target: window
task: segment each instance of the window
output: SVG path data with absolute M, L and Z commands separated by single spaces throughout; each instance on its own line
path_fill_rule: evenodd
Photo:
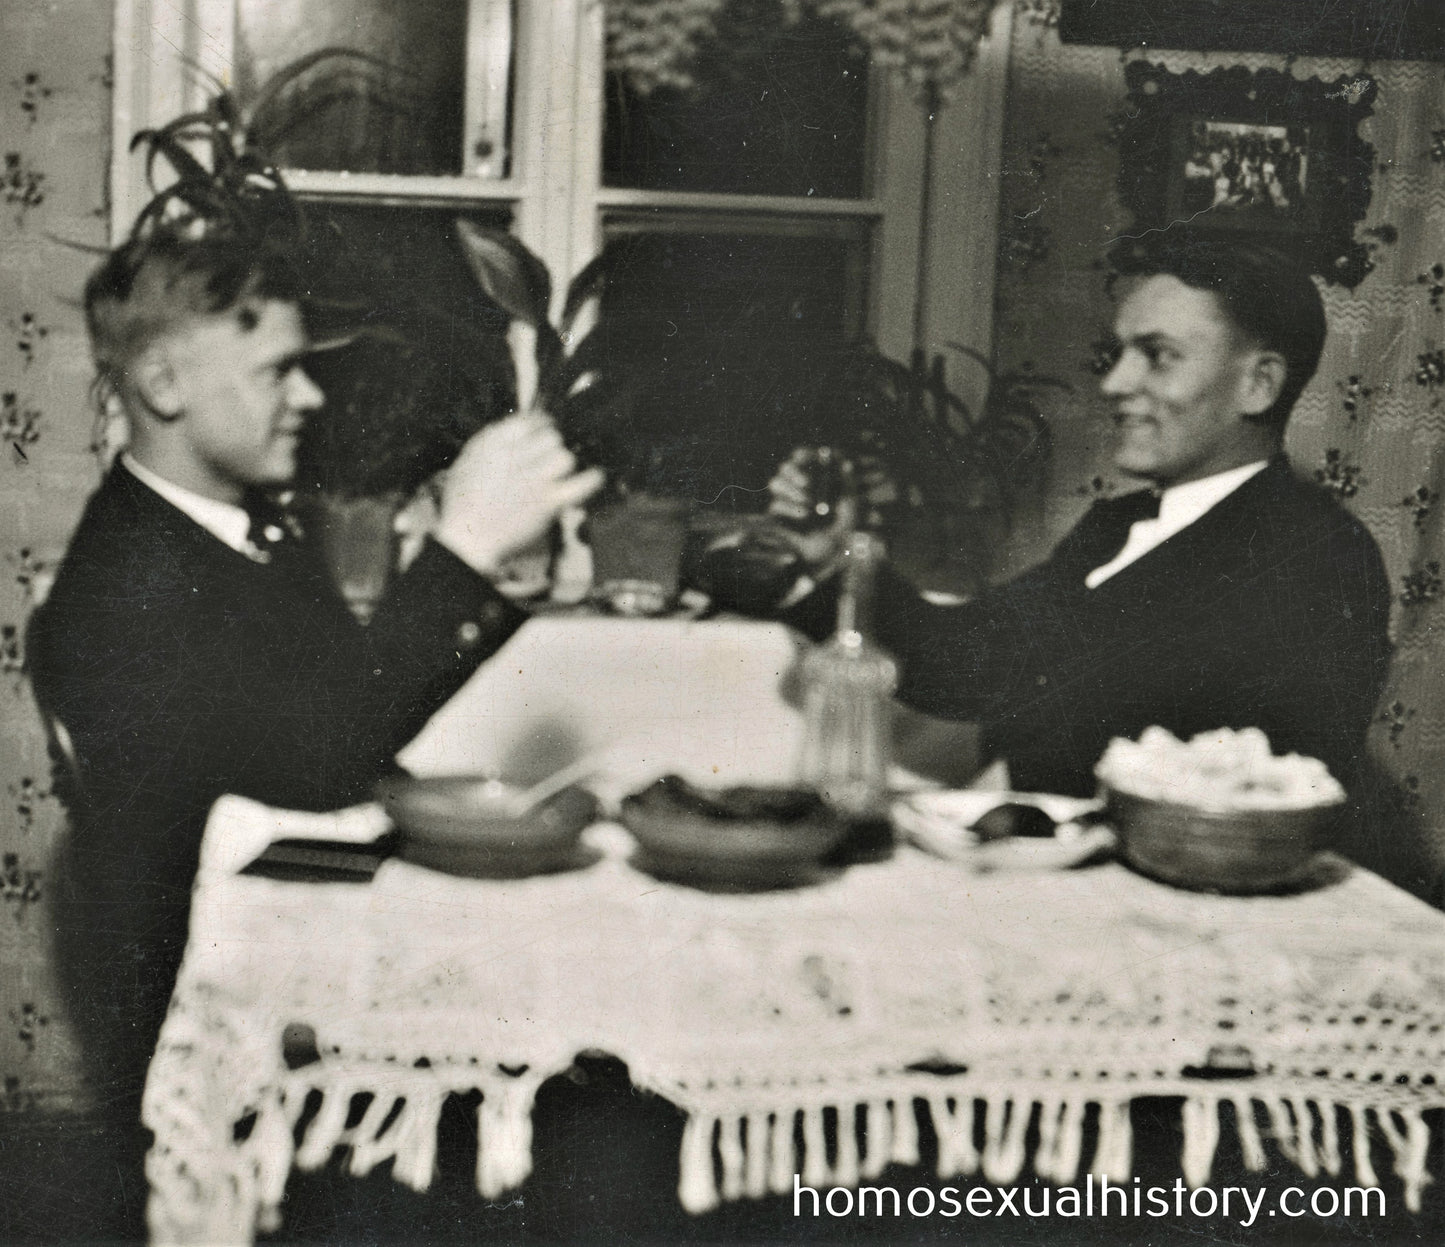
M 841 333 L 869 333 L 891 354 L 906 358 L 911 336 L 919 222 L 923 118 L 904 87 L 875 71 L 841 28 L 817 21 L 786 29 L 730 31 L 696 58 L 696 90 L 644 89 L 606 67 L 604 0 L 118 0 L 113 231 L 122 234 L 148 192 L 127 144 L 134 131 L 196 107 L 219 81 L 252 107 L 277 70 L 321 49 L 343 46 L 365 53 L 348 62 L 318 61 L 269 98 L 266 145 L 287 169 L 292 190 L 332 210 L 345 228 L 433 240 L 412 272 L 425 272 L 444 242 L 434 223 L 461 209 L 505 223 L 547 263 L 559 288 L 606 244 L 620 249 L 627 261 L 611 300 L 649 300 L 677 371 L 673 412 L 653 416 L 698 431 L 698 411 L 711 405 L 713 457 L 690 486 L 756 481 L 757 471 L 738 460 L 738 444 L 777 428 L 790 396 L 747 382 L 761 355 L 793 356 Z M 965 336 L 940 321 L 943 336 Z
M 462 0 L 365 0 L 359 3 L 280 4 L 267 0 L 235 0 L 232 84 L 243 107 L 254 109 L 266 84 L 277 82 L 278 74 L 327 49 L 351 46 L 378 59 L 319 60 L 297 76 L 278 101 L 277 122 L 264 137 L 265 148 L 284 166 L 303 169 L 408 175 L 460 175 L 468 164 L 464 150 L 469 5 Z M 469 129 L 465 135 L 469 147 L 483 140 Z

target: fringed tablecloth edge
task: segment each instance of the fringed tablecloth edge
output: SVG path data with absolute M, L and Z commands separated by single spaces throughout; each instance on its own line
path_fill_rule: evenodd
M 1344 1170 L 1341 1123 L 1348 1122 L 1355 1179 L 1365 1189 L 1380 1186 L 1371 1151 L 1375 1138 L 1386 1142 L 1410 1212 L 1420 1211 L 1431 1132 L 1423 1112 L 1445 1106 L 1445 1089 L 1332 1085 L 1293 1093 L 1238 1083 L 1067 1088 L 1030 1082 L 1014 1084 L 912 1074 L 854 1087 L 718 1088 L 705 1091 L 634 1077 L 638 1085 L 670 1100 L 686 1114 L 679 1164 L 679 1201 L 690 1214 L 705 1213 L 725 1201 L 795 1193 L 796 1188 L 856 1187 L 877 1178 L 891 1164 L 918 1165 L 920 1124 L 928 1124 L 937 1140 L 937 1178 L 980 1174 L 993 1185 L 1013 1183 L 1031 1162 L 1034 1173 L 1057 1188 L 1076 1182 L 1081 1174 L 1088 1110 L 1097 1109 L 1095 1149 L 1085 1172 L 1120 1184 L 1130 1179 L 1134 1152 L 1129 1107 L 1138 1097 L 1182 1096 L 1182 1174 L 1191 1189 L 1208 1184 L 1227 1117 L 1231 1122 L 1247 1171 L 1265 1171 L 1265 1137 L 1308 1178 Z M 167 1149 L 154 1149 L 146 1165 L 154 1191 L 153 1242 L 249 1243 L 256 1230 L 276 1229 L 288 1171 L 319 1168 L 343 1145 L 350 1149 L 349 1171 L 360 1177 L 390 1159 L 395 1179 L 420 1192 L 433 1180 L 441 1105 L 449 1093 L 480 1090 L 476 1186 L 483 1198 L 496 1199 L 523 1184 L 532 1169 L 532 1110 L 540 1084 L 569 1064 L 566 1060 L 513 1071 L 462 1066 L 379 1068 L 373 1062 L 323 1062 L 291 1071 L 248 1106 L 249 1132 L 226 1145 L 230 1163 L 205 1167 L 223 1178 L 201 1193 L 190 1160 Z M 181 1096 L 150 1110 L 170 1114 L 168 1138 L 210 1138 L 200 1101 Z M 321 1100 L 296 1143 L 296 1128 L 311 1096 Z M 347 1125 L 356 1095 L 372 1096 L 359 1120 Z
M 1380 1186 L 1371 1142 L 1384 1139 L 1409 1212 L 1420 1212 L 1424 1190 L 1432 1180 L 1426 1169 L 1431 1129 L 1422 1115 L 1431 1108 L 1445 1109 L 1445 1092 L 1433 1097 L 1375 1089 L 1281 1092 L 1237 1085 L 1203 1090 L 1196 1083 L 1111 1090 L 1029 1086 L 981 1088 L 974 1083 L 937 1081 L 928 1086 L 906 1081 L 891 1089 L 880 1087 L 862 1098 L 819 1087 L 802 1094 L 744 1101 L 739 1096 L 660 1091 L 687 1113 L 680 1159 L 678 1200 L 691 1213 L 704 1213 L 725 1201 L 795 1193 L 795 1188 L 855 1187 L 878 1176 L 888 1164 L 918 1165 L 920 1120 L 929 1124 L 937 1140 L 937 1178 L 980 1174 L 994 1185 L 1014 1182 L 1031 1160 L 1034 1174 L 1058 1187 L 1080 1178 L 1087 1109 L 1097 1107 L 1097 1142 L 1086 1172 L 1095 1178 L 1126 1183 L 1132 1175 L 1133 1151 L 1130 1105 L 1145 1096 L 1182 1097 L 1182 1175 L 1190 1189 L 1208 1185 L 1223 1129 L 1226 1103 L 1247 1171 L 1265 1171 L 1264 1137 L 1272 1138 L 1283 1155 L 1307 1177 L 1340 1176 L 1345 1164 L 1340 1142 L 1341 1119 L 1348 1120 L 1355 1180 L 1366 1189 Z M 1037 1138 L 1030 1157 L 1027 1136 L 1036 1118 Z M 832 1155 L 827 1143 L 827 1116 L 834 1118 Z M 836 1126 L 851 1119 L 861 1132 Z

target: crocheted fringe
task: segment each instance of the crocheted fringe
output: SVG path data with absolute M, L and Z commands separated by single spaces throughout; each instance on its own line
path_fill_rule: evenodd
M 918 1112 L 923 1111 L 938 1140 L 938 1178 L 979 1173 L 994 1185 L 1014 1182 L 1029 1161 L 1027 1138 L 1032 1121 L 1038 1123 L 1033 1172 L 1057 1185 L 1072 1183 L 1080 1173 L 1087 1105 L 1098 1105 L 1097 1141 L 1088 1172 L 1120 1184 L 1131 1178 L 1132 1142 L 1128 1098 L 951 1095 L 936 1093 L 841 1104 L 813 1103 L 726 1116 L 693 1111 L 685 1125 L 680 1162 L 679 1202 L 691 1213 L 707 1212 L 723 1201 L 793 1193 L 795 1178 L 807 1187 L 855 1187 L 878 1177 L 889 1164 L 919 1164 Z M 293 1159 L 300 1170 L 322 1166 L 337 1146 L 350 1146 L 350 1171 L 359 1177 L 392 1158 L 394 1178 L 421 1192 L 430 1185 L 435 1163 L 437 1126 L 446 1085 L 395 1094 L 375 1090 L 343 1081 L 324 1089 L 296 1085 L 258 1106 L 255 1123 L 243 1149 L 248 1160 L 242 1185 L 253 1188 L 263 1229 L 272 1228 L 291 1161 L 293 1131 L 309 1090 L 323 1091 L 322 1103 Z M 1193 1094 L 1184 1101 L 1182 1175 L 1191 1188 L 1208 1184 L 1222 1132 L 1221 1105 L 1230 1104 L 1244 1164 L 1251 1173 L 1266 1169 L 1260 1113 L 1280 1152 L 1307 1177 L 1338 1176 L 1343 1168 L 1339 1115 L 1350 1114 L 1355 1177 L 1361 1187 L 1376 1187 L 1371 1128 L 1388 1143 L 1409 1211 L 1420 1211 L 1431 1135 L 1420 1111 L 1293 1097 Z M 542 1074 L 488 1080 L 478 1112 L 477 1187 L 484 1198 L 497 1198 L 520 1185 L 531 1174 L 532 1107 Z M 358 1123 L 346 1125 L 353 1098 L 363 1090 L 373 1095 Z
M 217 1098 L 231 1088 L 220 1062 L 206 1060 L 216 1036 L 192 1015 L 173 1011 L 150 1067 L 142 1117 L 157 1139 L 145 1158 L 145 1169 L 151 1192 L 147 1207 L 149 1241 L 163 1247 L 173 1243 L 251 1244 L 256 1232 L 280 1228 L 279 1209 L 292 1160 L 294 1118 L 281 1091 L 271 1087 L 256 1104 L 224 1102 L 226 1111 L 243 1110 L 250 1127 L 241 1138 L 234 1136 Z M 232 1055 L 245 1049 L 233 1035 L 227 1035 Z
M 161 1247 L 176 1243 L 251 1244 L 257 1230 L 271 1231 L 280 1227 L 279 1209 L 292 1154 L 291 1137 L 278 1096 L 273 1093 L 257 1109 L 250 1134 L 236 1146 L 217 1148 L 214 1127 L 206 1118 L 204 1096 L 177 1095 L 163 1104 L 152 1100 L 147 1115 L 147 1123 L 183 1145 L 173 1150 L 158 1144 L 146 1155 L 145 1168 L 151 1191 L 147 1212 L 149 1240 Z M 201 1182 L 199 1174 L 209 1171 L 211 1181 Z
M 267 1189 L 276 1188 L 272 1207 L 279 1202 L 290 1158 L 292 1133 L 310 1091 L 322 1094 L 321 1107 L 307 1127 L 293 1160 L 298 1169 L 311 1170 L 323 1166 L 338 1146 L 350 1147 L 349 1171 L 355 1176 L 365 1176 L 381 1163 L 393 1159 L 393 1178 L 418 1191 L 427 1190 L 434 1176 L 437 1130 L 443 1101 L 451 1089 L 443 1080 L 421 1087 L 411 1079 L 405 1092 L 386 1092 L 373 1076 L 356 1082 L 339 1081 L 320 1088 L 303 1083 L 293 1086 L 273 1110 L 261 1112 L 253 1137 L 264 1130 L 269 1143 L 260 1150 L 268 1158 Z M 532 1073 L 488 1079 L 482 1083 L 483 1098 L 478 1110 L 477 1188 L 485 1198 L 495 1199 L 523 1183 L 532 1170 L 532 1108 L 543 1074 Z M 354 1097 L 364 1092 L 372 1096 L 359 1121 L 346 1125 Z
M 980 1173 L 993 1185 L 1015 1182 L 1028 1161 L 1026 1138 L 1036 1111 L 1038 1135 L 1032 1161 L 1038 1176 L 1059 1186 L 1075 1181 L 1081 1169 L 1086 1107 L 1098 1105 L 1098 1138 L 1088 1173 L 1121 1184 L 1132 1177 L 1132 1137 L 1128 1100 L 1030 1096 L 981 1098 L 935 1094 L 841 1105 L 813 1104 L 734 1116 L 692 1112 L 685 1126 L 680 1167 L 679 1201 L 691 1213 L 707 1212 L 723 1201 L 793 1193 L 795 1180 L 808 1187 L 855 1187 L 878 1176 L 889 1163 L 918 1164 L 918 1108 L 929 1118 L 938 1140 L 938 1178 Z M 1262 1106 L 1279 1151 L 1308 1177 L 1339 1174 L 1343 1164 L 1337 1117 L 1346 1110 L 1352 1119 L 1355 1174 L 1361 1187 L 1379 1186 L 1371 1157 L 1370 1115 L 1390 1147 L 1408 1210 L 1418 1213 L 1428 1177 L 1429 1128 L 1419 1111 L 1322 1102 L 1301 1097 L 1256 1099 L 1237 1095 L 1194 1095 L 1184 1100 L 1183 1178 L 1193 1188 L 1208 1184 L 1221 1135 L 1220 1105 L 1231 1103 L 1244 1163 L 1251 1172 L 1262 1172 L 1267 1163 L 1255 1104 Z M 833 1143 L 830 1155 L 827 1127 L 831 1118 Z
M 1078 1175 L 1086 1103 L 1100 1103 L 1099 1138 L 1090 1172 L 1119 1181 L 1129 1177 L 1132 1144 L 1127 1101 L 999 1097 L 983 1100 L 936 1095 L 923 1098 L 910 1095 L 843 1105 L 808 1104 L 778 1111 L 756 1111 L 735 1117 L 693 1112 L 685 1125 L 680 1166 L 679 1200 L 690 1213 L 706 1212 L 725 1200 L 793 1193 L 795 1180 L 808 1187 L 853 1186 L 878 1177 L 889 1164 L 918 1165 L 918 1110 L 921 1105 L 938 1139 L 938 1177 L 981 1172 L 992 1183 L 1008 1183 L 1018 1176 L 1027 1161 L 1026 1136 L 1035 1107 L 1041 1111 L 1034 1165 L 1040 1176 L 1062 1184 Z M 827 1118 L 832 1118 L 834 1146 L 829 1154 Z
M 540 1070 L 525 1075 L 486 1082 L 478 1115 L 477 1185 L 482 1197 L 495 1199 L 518 1186 L 530 1175 L 532 1167 L 532 1110 L 537 1089 L 545 1077 Z
M 1221 1131 L 1219 1111 L 1222 1104 L 1231 1103 L 1245 1166 L 1252 1172 L 1262 1172 L 1266 1163 L 1255 1105 L 1262 1105 L 1271 1135 L 1284 1156 L 1310 1179 L 1323 1172 L 1336 1178 L 1343 1168 L 1339 1137 L 1339 1114 L 1349 1112 L 1355 1176 L 1359 1185 L 1368 1189 L 1380 1185 L 1371 1154 L 1370 1117 L 1391 1149 L 1394 1173 L 1401 1181 L 1407 1210 L 1420 1212 L 1423 1192 L 1431 1180 L 1426 1168 L 1431 1134 L 1420 1110 L 1382 1107 L 1307 1098 L 1196 1095 L 1185 1101 L 1183 1174 L 1190 1186 L 1199 1187 L 1208 1182 Z
M 337 1147 L 346 1146 L 350 1149 L 349 1171 L 355 1176 L 365 1176 L 381 1163 L 393 1159 L 393 1177 L 418 1192 L 429 1188 L 435 1165 L 437 1128 L 446 1089 L 443 1085 L 420 1087 L 412 1084 L 404 1095 L 376 1088 L 374 1078 L 365 1085 L 341 1082 L 324 1088 L 293 1087 L 284 1100 L 288 1141 L 310 1091 L 319 1090 L 323 1097 L 319 1111 L 308 1126 L 295 1156 L 295 1167 L 306 1171 L 322 1167 Z M 346 1126 L 354 1097 L 364 1091 L 372 1096 L 359 1121 Z

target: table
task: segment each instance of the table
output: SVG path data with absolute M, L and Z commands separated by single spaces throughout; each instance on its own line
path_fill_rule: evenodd
M 715 785 L 788 782 L 801 749 L 803 725 L 791 679 L 803 641 L 783 625 L 738 619 L 697 621 L 542 616 L 533 619 L 445 705 L 398 757 L 416 774 L 495 773 L 521 779 L 542 777 L 583 755 L 607 749 L 609 792 L 623 793 L 668 770 Z M 969 726 L 926 719 L 901 709 L 894 754 L 910 772 L 954 783 L 972 773 L 977 733 Z
M 236 874 L 269 841 L 285 836 L 370 840 L 387 826 L 376 806 L 325 815 L 295 814 L 227 796 L 211 812 L 193 902 L 191 940 L 146 1088 L 152 1235 L 159 1242 L 243 1243 L 274 1222 L 289 1170 L 319 1166 L 343 1143 L 358 1175 L 390 1158 L 395 1179 L 423 1190 L 434 1172 L 438 1112 L 451 1091 L 480 1091 L 477 1188 L 492 1199 L 523 1182 L 531 1167 L 530 1108 L 539 1085 L 588 1050 L 624 1060 L 634 1085 L 665 1097 L 686 1113 L 677 1196 L 688 1211 L 805 1186 L 853 1185 L 919 1157 L 917 1123 L 925 1115 L 939 1138 L 937 1172 L 1009 1183 L 1026 1167 L 1060 1185 L 1088 1172 L 1123 1181 L 1131 1166 L 1130 1103 L 1141 1096 L 1184 1097 L 1183 1176 L 1194 1185 L 1207 1183 L 1223 1125 L 1232 1121 L 1246 1165 L 1262 1167 L 1267 1136 L 1306 1174 L 1337 1173 L 1351 1151 L 1359 1185 L 1374 1185 L 1377 1163 L 1394 1169 L 1413 1208 L 1426 1182 L 1427 1110 L 1445 1107 L 1445 917 L 1367 872 L 1330 858 L 1318 888 L 1289 898 L 1221 898 L 1176 892 L 1111 864 L 1072 872 L 979 874 L 911 850 L 796 891 L 722 896 L 660 882 L 632 867 L 627 833 L 606 822 L 589 830 L 586 869 L 513 882 L 454 879 L 392 860 L 367 885 L 287 883 Z M 670 769 L 719 783 L 768 782 L 789 774 L 800 728 L 783 689 L 795 650 L 789 633 L 772 625 L 535 619 L 483 668 L 402 755 L 418 773 L 496 769 L 526 776 L 607 745 L 616 791 Z M 281 1037 L 294 1024 L 314 1030 L 322 1060 L 290 1070 Z M 292 1133 L 312 1092 L 323 1100 L 298 1147 Z M 1097 1106 L 1097 1146 L 1084 1157 L 1085 1111 Z M 359 1123 L 345 1120 L 356 1092 L 374 1095 Z M 852 1122 L 829 1147 L 828 1122 Z
M 149 1161 L 152 1233 L 159 1242 L 242 1242 L 273 1221 L 290 1166 L 314 1167 L 347 1142 L 356 1174 L 394 1157 L 394 1178 L 424 1190 L 434 1166 L 436 1117 L 448 1092 L 480 1089 L 478 1190 L 493 1198 L 523 1182 L 531 1166 L 529 1112 L 537 1087 L 589 1049 L 623 1059 L 635 1085 L 668 1098 L 687 1114 L 678 1196 L 691 1212 L 733 1199 L 807 1186 L 857 1185 L 892 1161 L 917 1162 L 915 1108 L 927 1113 L 940 1137 L 939 1176 L 980 1172 L 995 1184 L 1012 1181 L 1026 1165 L 1058 1184 L 1088 1172 L 1126 1181 L 1130 1171 L 1129 1104 L 1137 1096 L 1184 1096 L 1183 1176 L 1194 1186 L 1208 1181 L 1225 1102 L 1232 1104 L 1246 1165 L 1262 1168 L 1265 1133 L 1307 1174 L 1340 1171 L 1340 1122 L 1354 1133 L 1355 1181 L 1374 1186 L 1376 1162 L 1392 1164 L 1413 1207 L 1426 1181 L 1427 1109 L 1445 1106 L 1445 1089 L 1424 1077 L 1445 1068 L 1445 918 L 1364 870 L 1332 860 L 1324 887 L 1298 896 L 1250 899 L 1181 894 L 1111 865 L 1071 872 L 973 874 L 910 849 L 800 891 L 721 896 L 659 882 L 631 867 L 622 830 L 604 825 L 589 833 L 598 859 L 585 870 L 515 882 L 456 880 L 393 860 L 367 885 L 286 883 L 234 874 L 236 866 L 277 834 L 370 836 L 385 823 L 372 806 L 336 815 L 296 815 L 225 797 L 212 816 L 194 904 L 192 941 L 146 1088 L 145 1120 L 157 1137 Z M 290 1071 L 281 1057 L 282 1029 L 298 1022 L 315 1029 L 322 1061 Z M 840 1133 L 836 1157 L 823 1146 L 825 1109 L 866 1124 Z M 325 1098 L 298 1149 L 291 1132 L 309 1092 Z M 1081 1157 L 1085 1108 L 1101 1112 L 1096 1153 Z M 1252 1076 L 1201 1080 L 1191 1073 L 1221 1064 L 1249 1066 Z M 360 1124 L 343 1123 L 353 1094 L 376 1094 Z M 1033 1156 L 1024 1154 L 1032 1114 L 1040 1126 Z
M 434 717 L 398 758 L 414 774 L 495 773 L 521 779 L 544 776 L 585 754 L 608 750 L 607 780 L 624 790 L 670 769 L 715 784 L 782 781 L 789 777 L 802 742 L 802 718 L 786 692 L 802 641 L 782 625 L 740 620 L 687 621 L 544 616 L 531 619 Z

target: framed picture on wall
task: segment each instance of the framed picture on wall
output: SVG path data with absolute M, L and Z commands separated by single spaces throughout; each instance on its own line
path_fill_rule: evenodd
M 1292 251 L 1325 280 L 1353 287 L 1366 273 L 1366 249 L 1353 235 L 1370 202 L 1374 152 L 1357 134 L 1358 123 L 1371 112 L 1377 83 L 1364 74 L 1330 83 L 1266 69 L 1253 73 L 1243 67 L 1175 74 L 1158 65 L 1132 61 L 1125 70 L 1129 91 L 1120 138 L 1119 193 L 1133 215 L 1133 231 L 1185 226 L 1193 232 L 1257 233 Z
M 1181 116 L 1173 121 L 1173 148 L 1167 198 L 1169 217 L 1195 219 L 1208 214 L 1220 229 L 1235 228 L 1297 233 L 1319 226 L 1319 197 L 1310 195 L 1309 126 L 1219 120 L 1202 116 Z

